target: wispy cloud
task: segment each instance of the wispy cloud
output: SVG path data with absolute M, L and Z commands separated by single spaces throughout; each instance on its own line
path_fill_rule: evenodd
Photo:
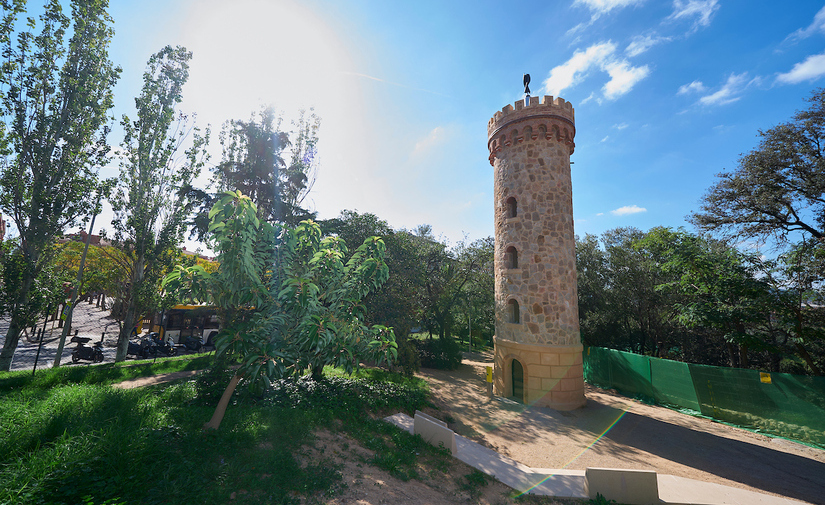
M 437 126 L 426 136 L 418 141 L 415 145 L 411 154 L 412 157 L 423 156 L 437 146 L 445 141 L 447 136 L 447 132 L 445 128 L 441 126 Z
M 702 82 L 697 80 L 685 85 L 680 86 L 679 90 L 677 92 L 678 95 L 681 95 L 695 93 L 704 93 L 707 89 Z
M 613 127 L 614 128 L 618 130 L 622 130 L 628 128 L 629 126 L 629 124 L 625 123 L 621 123 L 617 124 L 614 124 Z
M 575 0 L 573 4 L 575 6 L 583 6 L 589 9 L 594 19 L 602 15 L 607 14 L 616 9 L 619 9 L 643 3 L 646 0 Z
M 583 51 L 577 50 L 567 62 L 553 68 L 544 83 L 547 94 L 558 96 L 563 90 L 571 87 L 582 81 L 592 69 L 596 68 L 610 76 L 610 80 L 604 85 L 603 90 L 604 97 L 609 100 L 613 100 L 630 91 L 636 83 L 648 76 L 650 71 L 648 66 L 634 67 L 626 60 L 615 57 L 617 46 L 613 42 L 609 41 L 592 45 Z
M 610 138 L 609 135 L 604 137 L 603 137 L 600 142 L 603 143 L 605 142 Z
M 811 81 L 825 75 L 825 53 L 808 56 L 804 61 L 796 64 L 789 72 L 777 75 L 777 81 L 784 84 L 795 84 L 806 81 Z
M 610 211 L 611 214 L 619 216 L 627 215 L 646 212 L 647 210 L 646 208 L 640 207 L 636 205 L 631 205 L 629 206 L 624 206 Z
M 591 14 L 591 19 L 587 22 L 577 24 L 566 32 L 569 37 L 582 31 L 593 24 L 599 18 L 603 15 L 608 14 L 612 11 L 635 5 L 640 5 L 647 0 L 574 0 L 573 6 L 581 6 L 587 8 Z
M 340 74 L 354 76 L 364 78 L 378 82 L 412 90 L 425 92 L 431 94 L 444 97 L 448 97 L 450 96 L 436 91 L 416 87 L 390 81 L 365 74 L 355 72 L 345 71 L 341 71 Z
M 625 49 L 625 54 L 629 57 L 634 57 L 646 52 L 651 48 L 658 44 L 671 41 L 672 37 L 665 37 L 654 34 L 644 36 L 638 35 L 634 37 Z
M 747 87 L 753 81 L 748 79 L 747 73 L 731 74 L 725 83 L 720 89 L 713 93 L 703 96 L 699 99 L 699 103 L 706 106 L 715 105 L 723 105 L 735 102 L 741 98 L 741 94 Z
M 718 0 L 673 0 L 674 12 L 666 19 L 673 20 L 688 20 L 692 21 L 691 33 L 696 31 L 700 28 L 709 26 L 714 13 L 719 9 Z
M 807 38 L 819 32 L 825 33 L 825 5 L 816 14 L 812 23 L 807 27 L 798 29 L 785 39 L 793 41 Z

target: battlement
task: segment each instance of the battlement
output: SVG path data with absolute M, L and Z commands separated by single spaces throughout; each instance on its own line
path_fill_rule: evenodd
M 527 117 L 534 116 L 555 116 L 568 122 L 574 127 L 574 109 L 571 103 L 562 98 L 544 95 L 544 97 L 533 97 L 529 96 L 524 100 L 519 100 L 513 105 L 508 104 L 495 114 L 488 122 L 488 136 L 492 136 L 495 132 L 503 127 L 503 126 Z
M 534 141 L 540 138 L 548 141 L 553 140 L 567 145 L 571 155 L 575 147 L 574 141 L 575 133 L 574 110 L 571 103 L 561 98 L 555 98 L 551 96 L 537 97 L 528 96 L 526 100 L 519 100 L 513 105 L 508 105 L 494 115 L 488 122 L 488 146 L 490 153 L 490 163 L 493 164 L 493 160 L 502 149 L 526 141 Z

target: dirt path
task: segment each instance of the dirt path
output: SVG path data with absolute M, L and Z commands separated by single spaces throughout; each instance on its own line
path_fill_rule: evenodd
M 137 378 L 113 384 L 112 387 L 120 389 L 130 389 L 169 382 L 179 379 L 195 376 L 201 370 L 190 370 L 188 371 L 183 371 Z
M 825 451 L 780 439 L 776 439 L 658 407 L 647 405 L 604 390 L 587 387 L 587 405 L 570 413 L 543 408 L 528 408 L 518 403 L 487 397 L 483 367 L 492 365 L 492 353 L 482 354 L 467 354 L 460 369 L 452 372 L 424 369 L 419 375 L 428 381 L 439 408 L 435 414 L 448 421 L 455 432 L 474 439 L 531 467 L 583 469 L 589 466 L 654 470 L 658 472 L 793 498 L 813 503 L 822 503 L 825 486 Z

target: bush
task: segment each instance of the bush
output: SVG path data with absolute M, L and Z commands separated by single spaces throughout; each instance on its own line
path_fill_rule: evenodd
M 460 365 L 462 358 L 460 345 L 450 336 L 445 338 L 433 338 L 415 342 L 420 359 L 421 365 L 426 368 L 432 368 L 446 370 L 454 370 Z
M 418 372 L 421 365 L 421 361 L 418 349 L 411 339 L 406 336 L 396 335 L 397 349 L 398 353 L 396 362 L 393 366 L 393 369 L 399 369 L 402 374 L 407 377 L 412 377 L 414 373 Z

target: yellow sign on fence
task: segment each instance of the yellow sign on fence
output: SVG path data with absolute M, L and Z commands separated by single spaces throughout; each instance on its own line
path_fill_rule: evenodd
M 772 382 L 770 373 L 762 372 L 760 372 L 760 380 L 762 383 L 771 384 Z
M 493 382 L 492 373 L 492 367 L 488 366 L 486 368 L 486 380 L 488 383 L 492 383 Z

